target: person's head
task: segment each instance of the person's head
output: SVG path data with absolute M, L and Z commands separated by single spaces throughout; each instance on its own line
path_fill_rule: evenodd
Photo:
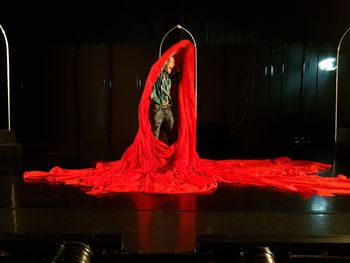
M 169 74 L 170 74 L 172 70 L 175 65 L 175 61 L 173 56 L 170 56 L 166 62 L 164 66 L 164 70 Z

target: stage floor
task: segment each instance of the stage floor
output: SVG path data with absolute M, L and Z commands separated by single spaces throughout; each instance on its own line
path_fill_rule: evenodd
M 15 236 L 34 237 L 56 235 L 121 235 L 123 244 L 123 251 L 130 254 L 145 253 L 195 253 L 199 237 L 227 242 L 270 243 L 345 243 L 350 242 L 350 196 L 338 196 L 330 197 L 312 196 L 306 199 L 298 194 L 282 192 L 277 190 L 251 187 L 227 186 L 222 185 L 212 194 L 153 195 L 137 193 L 121 193 L 101 198 L 88 195 L 73 186 L 57 185 L 42 183 L 24 183 L 22 177 L 23 171 L 35 168 L 45 170 L 56 165 L 68 168 L 79 168 L 89 166 L 89 160 L 81 156 L 47 155 L 43 154 L 39 156 L 25 156 L 21 159 L 0 160 L 0 243 L 4 244 Z M 306 151 L 300 151 L 302 158 L 331 163 L 336 160 L 335 172 L 350 175 L 350 156 L 346 147 L 339 147 L 336 154 L 332 151 L 312 151 L 308 157 Z M 268 158 L 268 155 L 245 155 L 235 157 L 242 159 Z M 332 176 L 332 171 L 327 171 L 324 176 Z

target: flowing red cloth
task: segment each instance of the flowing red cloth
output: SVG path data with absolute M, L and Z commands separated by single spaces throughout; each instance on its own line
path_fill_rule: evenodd
M 118 192 L 166 193 L 170 194 L 189 193 L 205 193 L 214 191 L 220 183 L 236 185 L 266 187 L 309 195 L 316 194 L 326 196 L 331 196 L 337 194 L 350 194 L 350 180 L 342 175 L 335 177 L 323 177 L 318 175 L 319 171 L 327 169 L 332 165 L 311 161 L 292 160 L 286 157 L 262 160 L 212 160 L 200 158 L 196 150 L 196 101 L 195 78 L 195 48 L 191 41 L 181 40 L 168 49 L 152 67 L 148 76 L 140 102 L 138 116 L 139 128 L 133 142 L 127 149 L 120 160 L 109 162 L 98 162 L 95 167 L 82 169 L 64 169 L 56 166 L 49 171 L 26 171 L 23 176 L 26 182 L 48 181 L 54 183 L 61 183 L 78 186 L 91 195 L 101 195 Z M 177 114 L 178 128 L 178 137 L 175 143 L 169 146 L 160 140 L 156 139 L 153 135 L 149 118 L 150 96 L 155 82 L 168 57 L 175 54 L 176 67 L 181 67 L 181 75 L 177 91 L 178 110 Z

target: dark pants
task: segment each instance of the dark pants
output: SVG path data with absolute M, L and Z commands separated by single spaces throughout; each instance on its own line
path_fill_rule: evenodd
M 164 108 L 160 105 L 156 103 L 152 103 L 152 113 L 151 117 L 152 125 L 152 129 L 153 133 L 156 138 L 159 138 L 160 132 L 162 127 L 163 128 L 164 126 L 164 131 L 165 131 L 168 138 L 168 142 L 172 141 L 172 132 L 174 125 L 174 118 L 173 113 L 171 109 L 171 107 L 165 108 Z

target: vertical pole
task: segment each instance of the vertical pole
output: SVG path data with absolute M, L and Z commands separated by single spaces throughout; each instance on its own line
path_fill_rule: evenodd
M 7 94 L 8 112 L 8 129 L 10 132 L 11 128 L 11 113 L 10 96 L 10 72 L 9 55 L 9 47 L 8 42 L 5 31 L 4 30 L 2 26 L 0 24 L 0 28 L 4 37 L 6 46 L 6 50 L 7 68 Z

